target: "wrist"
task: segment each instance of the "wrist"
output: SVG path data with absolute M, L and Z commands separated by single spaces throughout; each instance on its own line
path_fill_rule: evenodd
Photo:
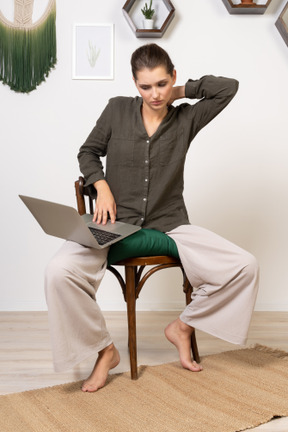
M 184 85 L 182 86 L 175 86 L 174 89 L 174 95 L 175 99 L 180 99 L 185 98 L 185 87 Z
M 103 191 L 109 187 L 106 181 L 107 180 L 99 180 L 97 181 L 93 184 L 95 189 L 99 194 L 102 190 Z

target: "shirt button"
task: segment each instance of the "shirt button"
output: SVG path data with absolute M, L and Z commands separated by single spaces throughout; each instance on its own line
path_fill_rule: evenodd
M 143 198 L 143 201 L 147 201 L 147 198 Z
M 148 140 L 145 142 L 148 144 L 151 142 Z
M 144 217 L 143 218 L 142 216 L 141 221 L 144 221 Z
M 148 179 L 146 177 L 145 182 L 148 182 Z
M 145 160 L 145 164 L 148 164 L 149 161 L 147 160 Z

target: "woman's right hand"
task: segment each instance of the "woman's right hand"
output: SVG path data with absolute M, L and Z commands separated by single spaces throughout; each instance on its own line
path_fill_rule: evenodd
M 95 209 L 93 218 L 93 222 L 95 222 L 98 224 L 102 223 L 104 225 L 106 224 L 108 219 L 108 214 L 112 223 L 115 223 L 116 219 L 116 204 L 112 193 L 108 184 L 105 180 L 100 180 L 96 182 L 95 181 L 94 186 L 97 191 L 97 196 L 95 205 Z

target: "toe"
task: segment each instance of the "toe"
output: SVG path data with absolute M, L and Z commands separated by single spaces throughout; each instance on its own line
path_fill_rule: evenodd
M 193 369 L 191 370 L 196 371 L 202 371 L 203 369 L 203 367 L 199 364 L 197 362 L 193 361 L 192 364 L 193 366 L 192 367 Z

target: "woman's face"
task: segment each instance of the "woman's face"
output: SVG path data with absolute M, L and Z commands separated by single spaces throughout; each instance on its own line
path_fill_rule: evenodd
M 160 66 L 153 69 L 145 68 L 137 72 L 137 80 L 134 79 L 137 88 L 143 100 L 143 104 L 145 104 L 147 108 L 154 110 L 160 111 L 165 109 L 166 110 L 172 94 L 172 90 L 176 80 L 176 70 L 173 71 L 173 76 L 167 73 L 165 66 Z

